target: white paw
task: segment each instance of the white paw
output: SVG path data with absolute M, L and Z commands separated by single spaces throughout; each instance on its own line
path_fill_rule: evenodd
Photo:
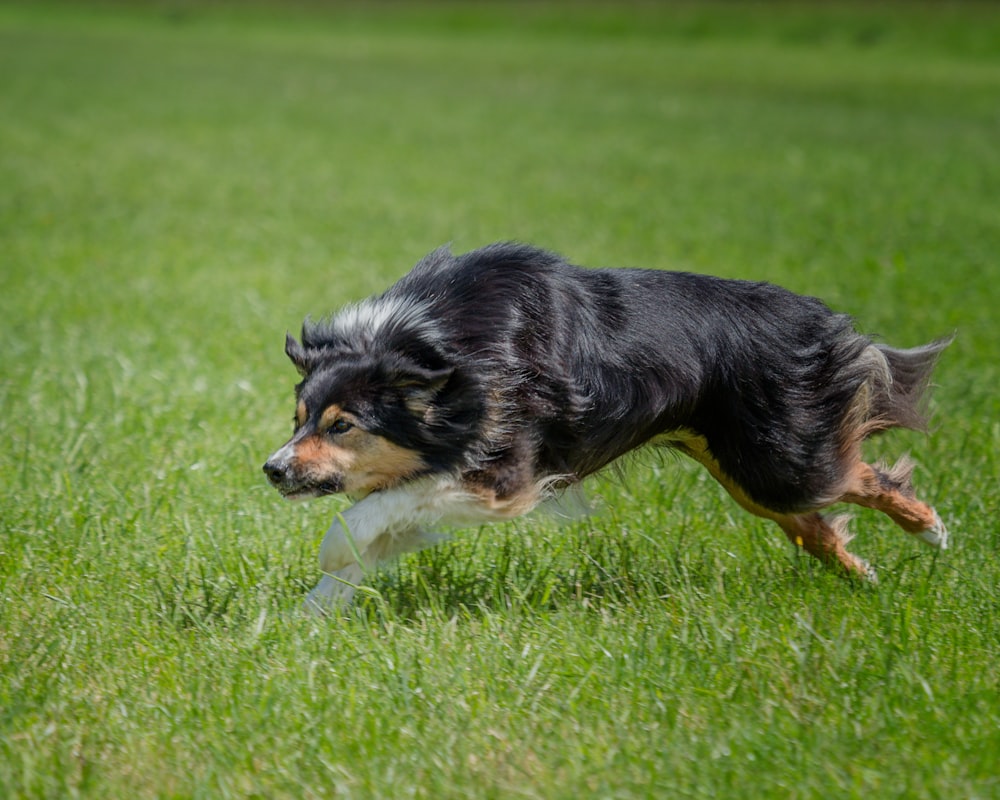
M 947 528 L 935 510 L 934 515 L 934 523 L 931 528 L 915 533 L 920 540 L 928 545 L 944 550 L 948 548 L 949 534 Z
M 358 585 L 363 578 L 363 573 L 360 567 L 354 564 L 336 573 L 323 575 L 316 587 L 308 594 L 303 604 L 303 612 L 311 616 L 326 616 L 337 608 L 347 607 L 352 601 Z
M 312 617 L 323 617 L 329 614 L 331 610 L 331 600 L 318 592 L 319 587 L 316 587 L 306 598 L 303 602 L 302 611 L 305 615 Z

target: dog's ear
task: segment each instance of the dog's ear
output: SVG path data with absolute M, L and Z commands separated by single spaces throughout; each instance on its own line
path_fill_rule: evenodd
M 302 377 L 306 377 L 310 371 L 310 365 L 305 350 L 295 339 L 291 334 L 286 334 L 285 347 L 285 352 Z
M 429 409 L 440 392 L 448 382 L 453 373 L 453 369 L 447 368 L 439 370 L 430 370 L 416 369 L 398 373 L 393 382 L 393 388 L 400 392 L 407 410 L 415 416 L 422 418 L 426 416 Z

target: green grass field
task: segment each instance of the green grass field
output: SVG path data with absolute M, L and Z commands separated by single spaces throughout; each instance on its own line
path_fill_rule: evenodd
M 140 7 L 0 3 L 0 797 L 1000 798 L 1000 686 L 998 310 L 1000 306 L 1000 9 L 990 4 L 398 4 L 234 6 L 163 2 Z M 950 524 L 953 549 L 935 555 L 873 513 L 856 514 L 854 549 L 879 567 L 879 587 L 859 587 L 798 556 L 777 529 L 740 511 L 703 472 L 677 458 L 649 456 L 587 486 L 595 514 L 563 521 L 547 514 L 462 534 L 441 548 L 408 557 L 373 578 L 371 593 L 342 618 L 315 622 L 296 612 L 317 577 L 317 543 L 341 499 L 289 505 L 267 486 L 259 465 L 290 432 L 295 374 L 282 353 L 285 330 L 384 287 L 442 242 L 461 251 L 501 238 L 552 247 L 577 263 L 685 269 L 778 282 L 853 314 L 861 327 L 903 347 L 958 331 L 938 370 L 932 436 L 898 432 L 871 443 L 871 457 L 913 454 L 918 488 Z

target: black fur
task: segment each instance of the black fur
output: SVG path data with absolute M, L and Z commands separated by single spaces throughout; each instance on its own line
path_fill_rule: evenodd
M 333 371 L 321 384 L 355 388 L 360 380 L 371 398 L 365 409 L 377 432 L 426 454 L 434 470 L 456 470 L 505 496 L 549 475 L 578 481 L 657 436 L 683 429 L 702 435 L 723 471 L 759 505 L 781 512 L 811 508 L 837 484 L 844 471 L 844 418 L 862 386 L 872 378 L 872 363 L 861 356 L 873 342 L 854 331 L 849 316 L 834 313 L 817 299 L 800 296 L 774 285 L 675 272 L 633 269 L 582 270 L 541 249 L 515 244 L 497 244 L 457 257 L 442 248 L 430 254 L 379 299 L 413 298 L 426 312 L 384 327 L 371 340 L 358 330 L 339 331 L 330 321 L 303 325 L 302 348 L 310 363 Z M 883 427 L 921 425 L 918 400 L 942 343 L 913 352 L 881 347 L 900 386 L 877 403 Z M 406 414 L 399 380 L 411 388 L 444 380 L 433 394 L 433 413 L 420 417 Z
M 264 466 L 271 481 L 288 496 L 331 493 L 354 481 L 363 499 L 328 530 L 320 556 L 325 576 L 306 604 L 322 610 L 360 576 L 353 541 L 363 544 L 362 563 L 422 545 L 421 527 L 446 521 L 508 518 L 526 512 L 554 488 L 577 482 L 646 443 L 674 447 L 702 462 L 744 508 L 778 523 L 790 540 L 824 561 L 873 580 L 872 568 L 846 550 L 846 518 L 825 519 L 815 511 L 840 500 L 879 509 L 924 542 L 944 550 L 949 534 L 935 509 L 917 500 L 910 483 L 911 463 L 904 459 L 893 468 L 863 463 L 860 444 L 868 435 L 893 427 L 924 427 L 922 399 L 944 340 L 910 350 L 891 349 L 855 331 L 849 317 L 774 285 L 677 272 L 631 269 L 582 269 L 537 248 L 504 242 L 459 256 L 439 248 L 384 293 L 319 322 L 304 322 L 301 345 L 289 336 L 285 350 L 304 378 L 298 387 L 300 429 Z M 384 451 L 395 472 L 371 468 L 349 474 L 353 457 L 323 419 L 341 413 L 353 424 L 393 445 Z

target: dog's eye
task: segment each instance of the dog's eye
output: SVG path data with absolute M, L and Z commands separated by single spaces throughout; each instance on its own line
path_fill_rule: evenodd
M 354 427 L 352 423 L 347 420 L 342 418 L 339 418 L 333 422 L 329 429 L 330 432 L 336 434 L 342 434 Z

